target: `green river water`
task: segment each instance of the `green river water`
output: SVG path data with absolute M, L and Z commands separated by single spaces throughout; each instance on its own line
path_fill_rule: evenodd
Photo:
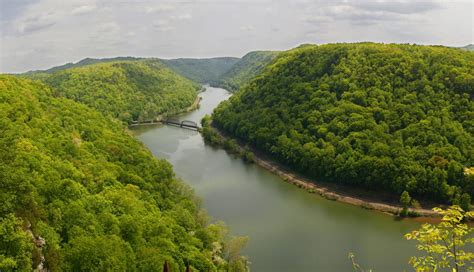
M 353 251 L 358 262 L 365 268 L 371 268 L 377 271 L 411 271 L 408 261 L 409 256 L 416 254 L 415 244 L 402 238 L 404 234 L 418 227 L 419 223 L 409 220 L 397 221 L 391 216 L 349 205 L 327 200 L 284 182 L 278 177 L 255 165 L 249 165 L 219 149 L 205 145 L 201 136 L 197 132 L 169 126 L 141 127 L 135 131 L 137 136 L 157 157 L 166 159 L 172 164 L 177 175 L 195 189 L 197 195 L 203 199 L 203 205 L 213 219 L 225 221 L 234 235 L 250 236 L 250 240 L 243 252 L 251 260 L 251 271 L 353 271 L 347 254 Z M 181 116 L 181 120 L 191 120 L 199 123 L 203 116 L 210 113 L 222 101 L 230 97 L 230 93 L 223 89 L 207 87 L 205 92 L 199 94 L 202 98 L 200 109 Z

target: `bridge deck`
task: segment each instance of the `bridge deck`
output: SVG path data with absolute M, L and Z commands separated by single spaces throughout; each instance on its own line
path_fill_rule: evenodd
M 183 128 L 197 130 L 199 129 L 199 126 L 195 122 L 187 120 L 182 121 L 176 120 L 172 120 L 169 119 L 165 120 L 160 121 L 165 124 L 176 126 Z

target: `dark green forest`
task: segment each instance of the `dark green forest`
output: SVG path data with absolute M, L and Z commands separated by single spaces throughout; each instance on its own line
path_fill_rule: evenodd
M 219 77 L 219 79 L 216 85 L 223 88 L 227 89 L 230 91 L 235 91 L 241 88 L 245 83 L 249 82 L 252 78 L 261 73 L 262 70 L 277 56 L 279 52 L 275 51 L 254 51 L 247 54 L 243 57 L 229 69 L 229 70 Z
M 212 85 L 216 83 L 224 73 L 228 71 L 231 67 L 239 61 L 239 58 L 229 57 L 217 57 L 219 58 L 196 59 L 183 58 L 179 59 L 162 60 L 167 66 L 177 73 L 195 82 L 203 84 L 210 84 Z
M 58 71 L 39 79 L 41 79 L 54 90 L 53 96 L 63 96 L 87 105 L 106 115 L 114 117 L 126 122 L 147 120 L 155 118 L 159 115 L 177 112 L 190 106 L 196 98 L 200 86 L 178 75 L 168 68 L 160 60 L 149 59 L 145 60 L 99 63 Z
M 351 44 L 307 45 L 282 53 L 257 77 L 247 84 L 228 101 L 221 104 L 214 112 L 213 119 L 216 126 L 266 152 L 294 169 L 324 181 L 389 192 L 397 197 L 405 190 L 418 199 L 446 203 L 458 203 L 459 198 L 474 197 L 474 177 L 466 174 L 473 166 L 474 155 L 474 54 L 458 49 L 426 46 L 365 43 Z
M 190 188 L 176 178 L 170 164 L 164 160 L 155 159 L 149 151 L 124 128 L 122 122 L 103 115 L 92 108 L 56 94 L 57 91 L 40 82 L 0 74 L 0 200 L 0 271 L 31 271 L 45 258 L 43 265 L 51 271 L 161 271 L 166 260 L 174 271 L 183 271 L 187 265 L 199 271 L 238 270 L 247 264 L 237 253 L 238 248 L 233 243 L 242 244 L 242 240 L 229 240 L 225 228 L 219 224 L 209 224 L 208 219 Z M 107 73 L 101 66 L 94 68 L 100 73 Z M 42 240 L 46 241 L 42 248 L 34 244 Z M 106 67 L 113 68 L 124 64 L 114 64 Z

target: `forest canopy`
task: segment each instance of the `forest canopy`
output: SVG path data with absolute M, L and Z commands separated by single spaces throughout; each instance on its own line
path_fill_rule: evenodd
M 175 72 L 195 82 L 203 84 L 215 84 L 223 74 L 231 68 L 235 64 L 239 61 L 239 58 L 229 57 L 216 57 L 218 58 L 196 59 L 187 58 L 173 59 L 167 60 L 163 59 L 162 61 Z
M 268 153 L 284 163 L 313 177 L 330 182 L 386 191 L 399 196 L 404 190 L 417 198 L 445 202 L 457 202 L 462 194 L 474 195 L 474 177 L 465 173 L 474 163 L 474 63 L 474 54 L 463 50 L 444 47 L 390 44 L 361 43 L 353 44 L 306 45 L 280 54 L 262 73 L 216 109 L 213 115 L 214 122 L 218 127 Z
M 111 116 L 125 122 L 149 120 L 166 113 L 178 112 L 190 106 L 196 98 L 200 86 L 176 74 L 160 61 L 153 59 L 144 60 L 96 63 L 58 71 L 51 74 L 40 73 L 30 75 L 31 77 L 41 79 L 54 90 L 53 95 L 66 97 L 87 105 L 106 115 Z
M 219 79 L 216 85 L 223 88 L 227 89 L 230 91 L 235 91 L 241 88 L 244 84 L 248 82 L 254 77 L 261 73 L 262 70 L 278 55 L 279 51 L 254 51 L 247 54 L 230 68 L 229 70 L 219 77 Z
M 161 271 L 166 261 L 174 271 L 184 271 L 187 265 L 197 271 L 213 271 L 239 267 L 246 263 L 234 253 L 228 253 L 225 228 L 217 224 L 209 224 L 206 216 L 190 188 L 176 178 L 169 163 L 155 158 L 143 145 L 125 130 L 122 123 L 87 106 L 61 96 L 57 96 L 53 90 L 41 82 L 0 74 L 0 200 L 0 271 L 31 271 L 41 263 L 50 271 Z M 79 72 L 86 73 L 94 69 L 106 74 L 105 67 L 93 67 Z M 74 77 L 75 73 L 66 73 L 66 77 Z M 225 256 L 235 256 L 230 262 Z M 115 69 L 117 64 L 113 64 L 107 68 Z M 38 246 L 38 241 L 45 242 Z

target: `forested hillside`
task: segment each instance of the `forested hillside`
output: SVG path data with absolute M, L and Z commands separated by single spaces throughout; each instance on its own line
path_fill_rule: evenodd
M 161 271 L 166 260 L 174 271 L 184 271 L 187 264 L 195 271 L 237 270 L 243 263 L 233 246 L 224 243 L 225 229 L 216 225 L 207 225 L 206 217 L 190 189 L 175 178 L 170 164 L 163 160 L 158 160 L 140 143 L 126 132 L 120 122 L 104 116 L 91 108 L 63 97 L 57 97 L 52 89 L 39 82 L 0 74 L 0 271 L 30 271 L 40 263 L 43 255 L 45 259 L 43 264 L 48 271 Z M 88 70 L 79 70 L 80 73 L 64 73 L 65 77 L 82 78 Z M 114 69 L 125 64 L 94 67 L 100 73 L 106 73 L 105 68 Z M 119 80 L 122 75 L 111 71 L 110 81 Z
M 41 79 L 54 89 L 54 96 L 63 96 L 92 107 L 106 115 L 110 115 L 123 121 L 128 122 L 135 120 L 139 121 L 153 118 L 161 114 L 176 112 L 186 108 L 192 104 L 196 98 L 200 86 L 178 75 L 168 68 L 158 60 L 149 59 L 137 61 L 111 62 L 94 64 L 76 68 L 61 70 Z
M 242 85 L 248 82 L 257 75 L 277 56 L 279 52 L 275 51 L 255 51 L 247 54 L 230 68 L 227 72 L 222 75 L 217 83 L 217 85 L 223 88 L 227 89 L 231 91 L 235 91 L 239 89 Z
M 336 44 L 317 46 L 305 46 L 282 53 L 263 73 L 226 102 L 221 104 L 214 112 L 213 119 L 218 127 L 268 153 L 288 165 L 320 180 L 391 192 L 398 196 L 405 190 L 418 199 L 428 199 L 440 202 L 458 202 L 462 194 L 474 196 L 474 177 L 463 172 L 474 164 L 474 54 L 452 48 L 407 45 L 360 44 Z
M 229 70 L 240 59 L 231 57 L 217 57 L 219 58 L 198 59 L 194 59 L 184 58 L 178 59 L 162 60 L 166 65 L 179 74 L 193 81 L 203 84 L 209 83 L 210 84 L 215 84 L 223 74 Z
M 130 57 L 116 57 L 114 58 L 100 58 L 102 59 L 86 58 L 81 60 L 75 63 L 67 63 L 63 65 L 57 66 L 44 70 L 40 70 L 30 71 L 23 74 L 25 75 L 29 75 L 33 76 L 35 74 L 50 74 L 59 71 L 72 68 L 80 67 L 93 64 L 107 62 L 131 61 L 141 60 L 140 59 L 142 58 Z

